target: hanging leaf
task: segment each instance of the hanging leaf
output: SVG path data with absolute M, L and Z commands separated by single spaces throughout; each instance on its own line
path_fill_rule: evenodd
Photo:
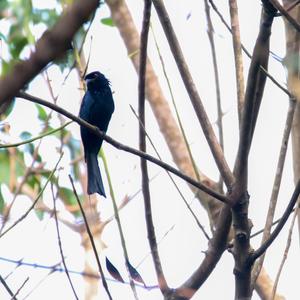
M 14 38 L 10 40 L 9 44 L 10 52 L 10 53 L 14 59 L 18 59 L 20 58 L 20 54 L 24 48 L 28 43 L 28 38 L 20 34 L 21 35 L 14 36 Z
M 102 24 L 112 27 L 115 27 L 115 25 L 112 18 L 110 17 L 106 18 L 102 18 L 101 21 Z
M 106 267 L 110 275 L 115 279 L 120 282 L 124 283 L 124 281 L 119 272 L 116 268 L 110 261 L 106 256 Z
M 76 217 L 81 216 L 80 210 L 77 203 L 77 200 L 74 194 L 73 190 L 70 189 L 65 187 L 58 187 L 58 194 L 60 198 L 64 203 L 69 212 L 73 214 Z M 81 194 L 78 199 L 82 202 L 83 201 L 83 197 Z
M 146 288 L 146 285 L 140 274 L 138 272 L 130 263 L 127 259 L 126 261 L 126 264 L 128 268 L 130 274 L 133 280 L 138 281 L 136 282 L 142 283 Z
M 44 107 L 38 104 L 35 104 L 36 107 L 38 111 L 38 117 L 41 121 L 45 121 L 47 117 L 48 116 L 46 110 L 43 108 Z
M 1 168 L 0 177 L 0 181 L 1 183 L 5 183 L 8 187 L 9 183 L 10 173 L 9 156 L 8 152 L 5 148 L 4 150 L 0 150 L 0 170 Z

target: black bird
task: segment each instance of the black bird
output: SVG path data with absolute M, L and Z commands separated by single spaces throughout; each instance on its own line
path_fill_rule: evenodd
M 87 90 L 83 98 L 79 114 L 80 117 L 91 124 L 97 126 L 101 131 L 106 132 L 111 116 L 114 111 L 114 103 L 109 81 L 102 73 L 95 71 L 85 76 L 85 80 L 87 85 Z M 87 193 L 90 194 L 97 193 L 106 197 L 97 158 L 98 153 L 102 145 L 103 139 L 93 133 L 85 127 L 81 126 L 81 138 L 83 143 L 84 149 L 85 160 L 87 164 L 88 182 Z

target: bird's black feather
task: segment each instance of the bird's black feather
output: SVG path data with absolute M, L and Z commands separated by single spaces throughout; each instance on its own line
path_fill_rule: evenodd
M 106 132 L 113 112 L 114 112 L 114 103 L 109 81 L 104 75 L 97 71 L 88 74 L 85 78 L 87 85 L 87 90 L 83 98 L 80 109 L 79 116 L 86 121 L 91 124 L 98 127 L 101 131 Z M 98 153 L 102 145 L 103 139 L 97 136 L 88 129 L 82 126 L 81 127 L 81 136 L 84 148 L 85 160 L 87 164 L 88 182 L 87 192 L 90 194 L 97 193 L 105 197 L 106 197 L 97 158 Z

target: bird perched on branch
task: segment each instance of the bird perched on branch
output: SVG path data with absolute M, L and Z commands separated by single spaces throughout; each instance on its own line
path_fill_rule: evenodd
M 104 75 L 97 71 L 84 76 L 87 86 L 87 90 L 83 98 L 79 113 L 79 117 L 91 124 L 98 127 L 101 131 L 106 132 L 111 116 L 114 111 L 114 103 L 109 80 Z M 81 138 L 83 143 L 85 160 L 87 165 L 88 181 L 87 190 L 88 194 L 92 194 L 97 193 L 105 197 L 106 197 L 97 158 L 100 149 L 103 141 L 103 139 L 93 133 L 85 127 L 81 126 L 80 130 L 81 132 Z

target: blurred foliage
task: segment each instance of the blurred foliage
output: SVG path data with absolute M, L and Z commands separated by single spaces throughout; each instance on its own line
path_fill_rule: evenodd
M 0 0 L 0 39 L 2 51 L 1 64 L 1 76 L 5 76 L 19 60 L 26 58 L 33 49 L 36 42 L 41 36 L 45 30 L 50 29 L 57 21 L 66 6 L 72 4 L 74 0 L 57 0 L 57 6 L 47 8 L 47 4 L 43 3 L 42 8 L 34 7 L 32 0 Z M 26 194 L 33 198 L 42 190 L 46 179 L 50 176 L 51 170 L 47 169 L 45 163 L 48 158 L 45 154 L 41 154 L 37 149 L 38 142 L 28 142 L 24 146 L 15 148 L 0 148 L 0 215 L 4 211 L 8 204 L 3 195 L 3 187 L 6 185 L 10 192 L 14 193 L 21 182 L 25 179 Z M 78 182 L 80 174 L 80 165 L 82 162 L 81 144 L 66 127 L 52 134 L 60 146 L 56 150 L 54 145 L 49 151 L 63 150 L 70 153 L 71 161 L 71 172 L 74 179 Z M 81 48 L 91 21 L 89 21 L 82 27 L 74 37 L 73 44 L 67 54 L 49 65 L 50 68 L 53 64 L 59 67 L 61 72 L 68 71 L 75 66 L 75 50 L 78 52 Z M 81 216 L 78 209 L 77 202 L 71 189 L 59 186 L 59 178 L 54 176 L 51 180 L 52 184 L 56 187 L 60 199 L 75 218 Z M 41 125 L 41 133 L 47 132 L 53 129 L 49 124 L 55 114 L 51 114 L 42 106 L 36 103 L 37 114 L 37 118 Z M 31 132 L 27 131 L 25 121 L 24 129 L 19 138 L 24 141 L 28 140 L 34 137 Z M 15 100 L 0 117 L 0 122 L 9 116 L 14 106 Z M 43 218 L 44 212 L 40 210 L 36 209 L 36 214 L 39 218 Z M 9 132 L 5 132 L 1 130 L 1 134 L 9 136 Z M 25 173 L 26 169 L 32 163 L 31 169 Z M 84 200 L 81 194 L 79 199 Z

